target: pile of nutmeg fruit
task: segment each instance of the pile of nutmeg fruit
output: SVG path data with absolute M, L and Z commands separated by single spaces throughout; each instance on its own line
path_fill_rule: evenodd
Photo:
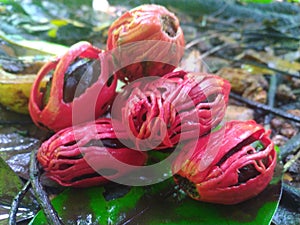
M 108 31 L 107 48 L 102 50 L 85 41 L 74 44 L 66 53 L 45 64 L 39 72 L 33 85 L 30 97 L 29 108 L 31 118 L 38 127 L 53 131 L 53 135 L 40 146 L 36 157 L 48 177 L 63 186 L 84 187 L 103 184 L 109 182 L 117 182 L 120 177 L 125 178 L 136 171 L 149 166 L 149 153 L 155 151 L 161 151 L 167 154 L 176 154 L 171 164 L 172 175 L 175 181 L 191 198 L 202 201 L 224 204 L 235 204 L 256 196 L 266 188 L 272 178 L 276 164 L 276 152 L 268 131 L 254 121 L 223 121 L 230 92 L 230 85 L 228 81 L 214 74 L 184 71 L 177 66 L 184 54 L 184 35 L 177 17 L 165 8 L 158 5 L 142 5 L 125 13 L 113 22 Z M 48 79 L 47 84 L 43 86 L 41 81 Z

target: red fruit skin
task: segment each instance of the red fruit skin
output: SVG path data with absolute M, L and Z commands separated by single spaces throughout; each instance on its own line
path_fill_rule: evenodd
M 271 180 L 275 169 L 277 156 L 274 145 L 269 136 L 270 131 L 265 131 L 263 127 L 254 121 L 231 121 L 226 124 L 225 128 L 199 139 L 196 146 L 186 145 L 174 161 L 173 168 L 174 179 L 185 192 L 192 198 L 200 201 L 223 204 L 236 204 L 256 196 L 264 190 Z M 250 144 L 258 139 L 264 145 L 264 149 L 257 151 Z M 247 172 L 253 173 L 255 169 L 255 174 L 250 175 L 246 180 L 240 181 L 239 176 L 247 176 Z M 248 171 L 240 170 L 247 165 Z
M 111 85 L 107 86 L 106 84 L 109 78 L 108 67 L 105 57 L 105 53 L 101 50 L 91 45 L 90 43 L 82 41 L 75 44 L 63 55 L 45 64 L 38 73 L 30 94 L 29 107 L 30 115 L 33 121 L 37 126 L 55 131 L 68 127 L 72 125 L 72 110 L 75 103 L 78 105 L 77 110 L 81 110 L 81 118 L 76 122 L 84 122 L 95 119 L 104 113 L 113 100 L 115 94 L 117 79 L 114 79 Z M 82 94 L 78 97 L 75 97 L 73 101 L 68 103 L 64 102 L 63 97 L 64 76 L 69 66 L 76 58 L 100 59 L 99 63 L 101 63 L 101 73 L 97 81 L 93 84 Z M 54 71 L 52 77 L 52 85 L 48 102 L 43 108 L 42 106 L 43 94 L 40 90 L 40 84 L 44 77 L 52 71 Z M 95 109 L 88 108 L 88 103 L 95 104 Z M 95 111 L 94 117 L 90 118 L 91 113 L 88 113 L 92 110 Z
M 178 65 L 184 53 L 184 48 L 185 44 L 183 32 L 180 26 L 178 18 L 164 7 L 159 5 L 150 4 L 148 5 L 142 5 L 131 10 L 125 13 L 115 21 L 113 22 L 108 31 L 107 48 L 109 50 L 113 50 L 119 69 L 116 73 L 119 79 L 126 83 L 130 82 L 139 78 L 147 76 L 162 76 L 167 73 L 173 71 Z
M 49 139 L 42 144 L 37 153 L 37 159 L 44 169 L 48 177 L 63 186 L 84 187 L 99 185 L 108 182 L 107 178 L 96 172 L 107 170 L 114 171 L 111 175 L 106 176 L 111 180 L 127 174 L 131 171 L 121 164 L 111 160 L 113 157 L 123 163 L 136 166 L 143 166 L 147 159 L 147 154 L 143 152 L 134 150 L 121 145 L 115 141 L 116 137 L 112 127 L 111 120 L 107 118 L 103 118 L 92 122 L 73 127 L 63 129 L 56 133 Z M 103 146 L 106 140 L 112 145 L 108 147 Z M 119 133 L 121 138 L 126 138 L 126 136 Z M 115 144 L 116 147 L 111 147 Z
M 224 116 L 230 90 L 230 86 L 229 82 L 219 77 L 212 74 L 200 73 L 190 73 L 183 71 L 176 71 L 168 74 L 151 82 L 146 81 L 146 85 L 138 82 L 139 85 L 134 85 L 131 93 L 128 98 L 123 98 L 126 102 L 122 110 L 122 118 L 123 124 L 128 124 L 127 129 L 128 133 L 133 135 L 136 139 L 136 145 L 142 147 L 149 146 L 150 148 L 161 149 L 169 148 L 173 147 L 180 142 L 198 138 L 209 132 L 221 122 Z

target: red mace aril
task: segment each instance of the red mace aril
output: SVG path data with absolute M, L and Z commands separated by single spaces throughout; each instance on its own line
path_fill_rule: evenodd
M 125 87 L 126 96 L 121 104 L 125 105 L 122 109 L 122 120 L 127 130 L 139 148 L 153 148 L 158 149 L 171 148 L 180 142 L 192 139 L 198 139 L 198 137 L 208 133 L 223 120 L 230 90 L 230 84 L 225 80 L 215 75 L 203 73 L 188 73 L 184 71 L 177 71 L 167 74 L 161 78 L 150 80 L 145 80 L 145 83 L 137 82 L 138 85 L 133 84 L 132 92 L 126 90 L 131 86 Z
M 75 102 L 80 113 L 80 119 L 77 121 L 84 122 L 93 120 L 103 114 L 111 103 L 115 95 L 117 80 L 114 76 L 109 77 L 109 60 L 103 51 L 93 46 L 87 42 L 80 42 L 75 44 L 63 55 L 47 63 L 41 68 L 33 85 L 30 96 L 29 105 L 29 111 L 32 119 L 37 126 L 41 127 L 45 127 L 51 130 L 56 131 L 72 125 L 72 109 Z M 47 75 L 51 77 L 46 87 L 40 88 L 41 82 Z M 95 112 L 92 119 L 90 111 Z
M 146 153 L 131 149 L 123 145 L 121 141 L 116 136 L 112 127 L 111 120 L 107 118 L 103 118 L 95 121 L 61 130 L 55 134 L 49 139 L 42 144 L 37 153 L 37 159 L 43 167 L 48 177 L 64 186 L 83 187 L 98 185 L 125 175 L 132 171 L 131 167 L 124 167 L 122 163 L 135 166 L 143 166 L 147 159 Z M 126 136 L 119 133 L 122 137 L 126 138 Z
M 269 136 L 270 131 L 265 131 L 265 129 L 254 121 L 230 121 L 223 128 L 199 139 L 196 145 L 194 143 L 188 144 L 184 147 L 175 160 L 172 168 L 175 181 L 191 198 L 206 202 L 225 204 L 236 204 L 256 196 L 266 188 L 272 178 L 276 164 L 276 153 L 274 145 Z
M 150 4 L 148 5 L 142 5 L 131 10 L 125 13 L 115 21 L 111 25 L 108 32 L 107 49 L 112 51 L 114 56 L 118 78 L 127 83 L 142 77 L 149 76 L 162 76 L 167 73 L 172 71 L 178 64 L 184 53 L 184 47 L 185 45 L 183 32 L 179 24 L 178 18 L 164 7 L 159 5 Z

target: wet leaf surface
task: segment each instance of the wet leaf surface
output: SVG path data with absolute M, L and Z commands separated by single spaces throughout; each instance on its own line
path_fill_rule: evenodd
M 283 186 L 283 197 L 281 198 L 280 205 L 277 210 L 275 216 L 274 214 L 273 222 L 277 225 L 295 225 L 300 224 L 300 216 L 299 218 L 300 212 L 300 207 L 299 209 L 300 201 L 300 193 L 299 189 L 292 187 L 289 186 L 285 184 Z
M 8 223 L 7 219 L 10 211 L 10 206 L 12 201 L 22 187 L 23 183 L 19 177 L 14 172 L 5 162 L 1 157 L 0 159 L 0 224 L 6 225 Z M 19 209 L 19 212 L 17 216 L 17 220 L 20 220 L 30 218 L 33 216 L 36 210 L 36 205 L 33 204 L 33 200 L 32 199 L 28 194 L 23 201 Z
M 281 168 L 278 166 L 272 182 L 261 194 L 254 198 L 245 202 L 236 205 L 228 206 L 205 203 L 193 200 L 188 197 L 177 188 L 171 179 L 161 183 L 146 187 L 130 187 L 114 184 L 110 184 L 103 187 L 96 187 L 85 189 L 68 189 L 51 201 L 65 223 L 70 224 L 92 224 L 96 223 L 103 224 L 130 224 L 134 225 L 157 224 L 183 224 L 208 225 L 224 224 L 235 225 L 245 224 L 254 225 L 260 224 L 265 225 L 269 224 L 277 207 L 281 192 Z M 43 213 L 40 211 L 30 225 L 36 225 L 47 224 Z
M 9 204 L 17 193 L 20 188 L 21 188 L 23 184 L 19 177 L 15 174 L 5 162 L 3 159 L 0 159 L 0 167 L 1 171 L 0 172 L 1 174 L 0 179 L 1 177 L 0 183 L 0 187 L 1 187 L 0 191 L 1 201 L 3 204 Z
M 22 131 L 10 127 L 8 128 L 4 128 L 0 129 L 1 134 L 0 135 L 0 157 L 6 161 L 8 165 L 12 168 L 14 172 L 18 174 L 20 177 L 28 179 L 28 172 L 30 156 L 30 152 L 38 148 L 40 141 L 34 138 L 25 137 L 20 134 Z

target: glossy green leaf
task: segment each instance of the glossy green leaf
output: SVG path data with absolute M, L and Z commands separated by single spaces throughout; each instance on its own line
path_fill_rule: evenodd
M 230 225 L 258 225 L 256 224 L 265 225 L 270 224 L 277 207 L 281 192 L 281 169 L 278 167 L 273 180 L 277 182 L 272 182 L 261 194 L 254 198 L 239 204 L 229 206 L 214 204 L 199 202 L 191 199 L 179 192 L 175 193 L 162 201 L 162 198 L 153 198 L 152 202 L 147 206 L 148 210 L 141 215 L 134 217 L 128 224 L 170 224 L 209 225 L 221 225 L 225 224 Z
M 116 185 L 111 185 L 103 187 L 96 187 L 84 189 L 68 189 L 64 192 L 56 197 L 52 202 L 54 206 L 65 223 L 76 224 L 128 224 L 155 225 L 160 224 L 219 225 L 227 224 L 230 225 L 269 225 L 276 210 L 281 192 L 281 169 L 277 168 L 273 181 L 261 194 L 254 198 L 240 204 L 228 206 L 222 205 L 199 202 L 191 199 L 178 189 L 173 182 L 172 178 L 164 182 L 150 186 L 144 187 L 131 187 Z M 43 213 L 39 212 L 30 225 L 38 225 L 47 224 Z
M 68 189 L 56 197 L 52 202 L 53 205 L 64 222 L 74 224 L 117 224 L 122 220 L 126 212 L 133 208 L 138 200 L 143 194 L 144 192 L 142 188 L 130 188 L 125 186 L 113 185 L 109 185 L 104 187 L 95 187 L 84 189 Z M 33 225 L 37 225 L 48 224 L 43 213 L 39 212 L 30 224 Z

